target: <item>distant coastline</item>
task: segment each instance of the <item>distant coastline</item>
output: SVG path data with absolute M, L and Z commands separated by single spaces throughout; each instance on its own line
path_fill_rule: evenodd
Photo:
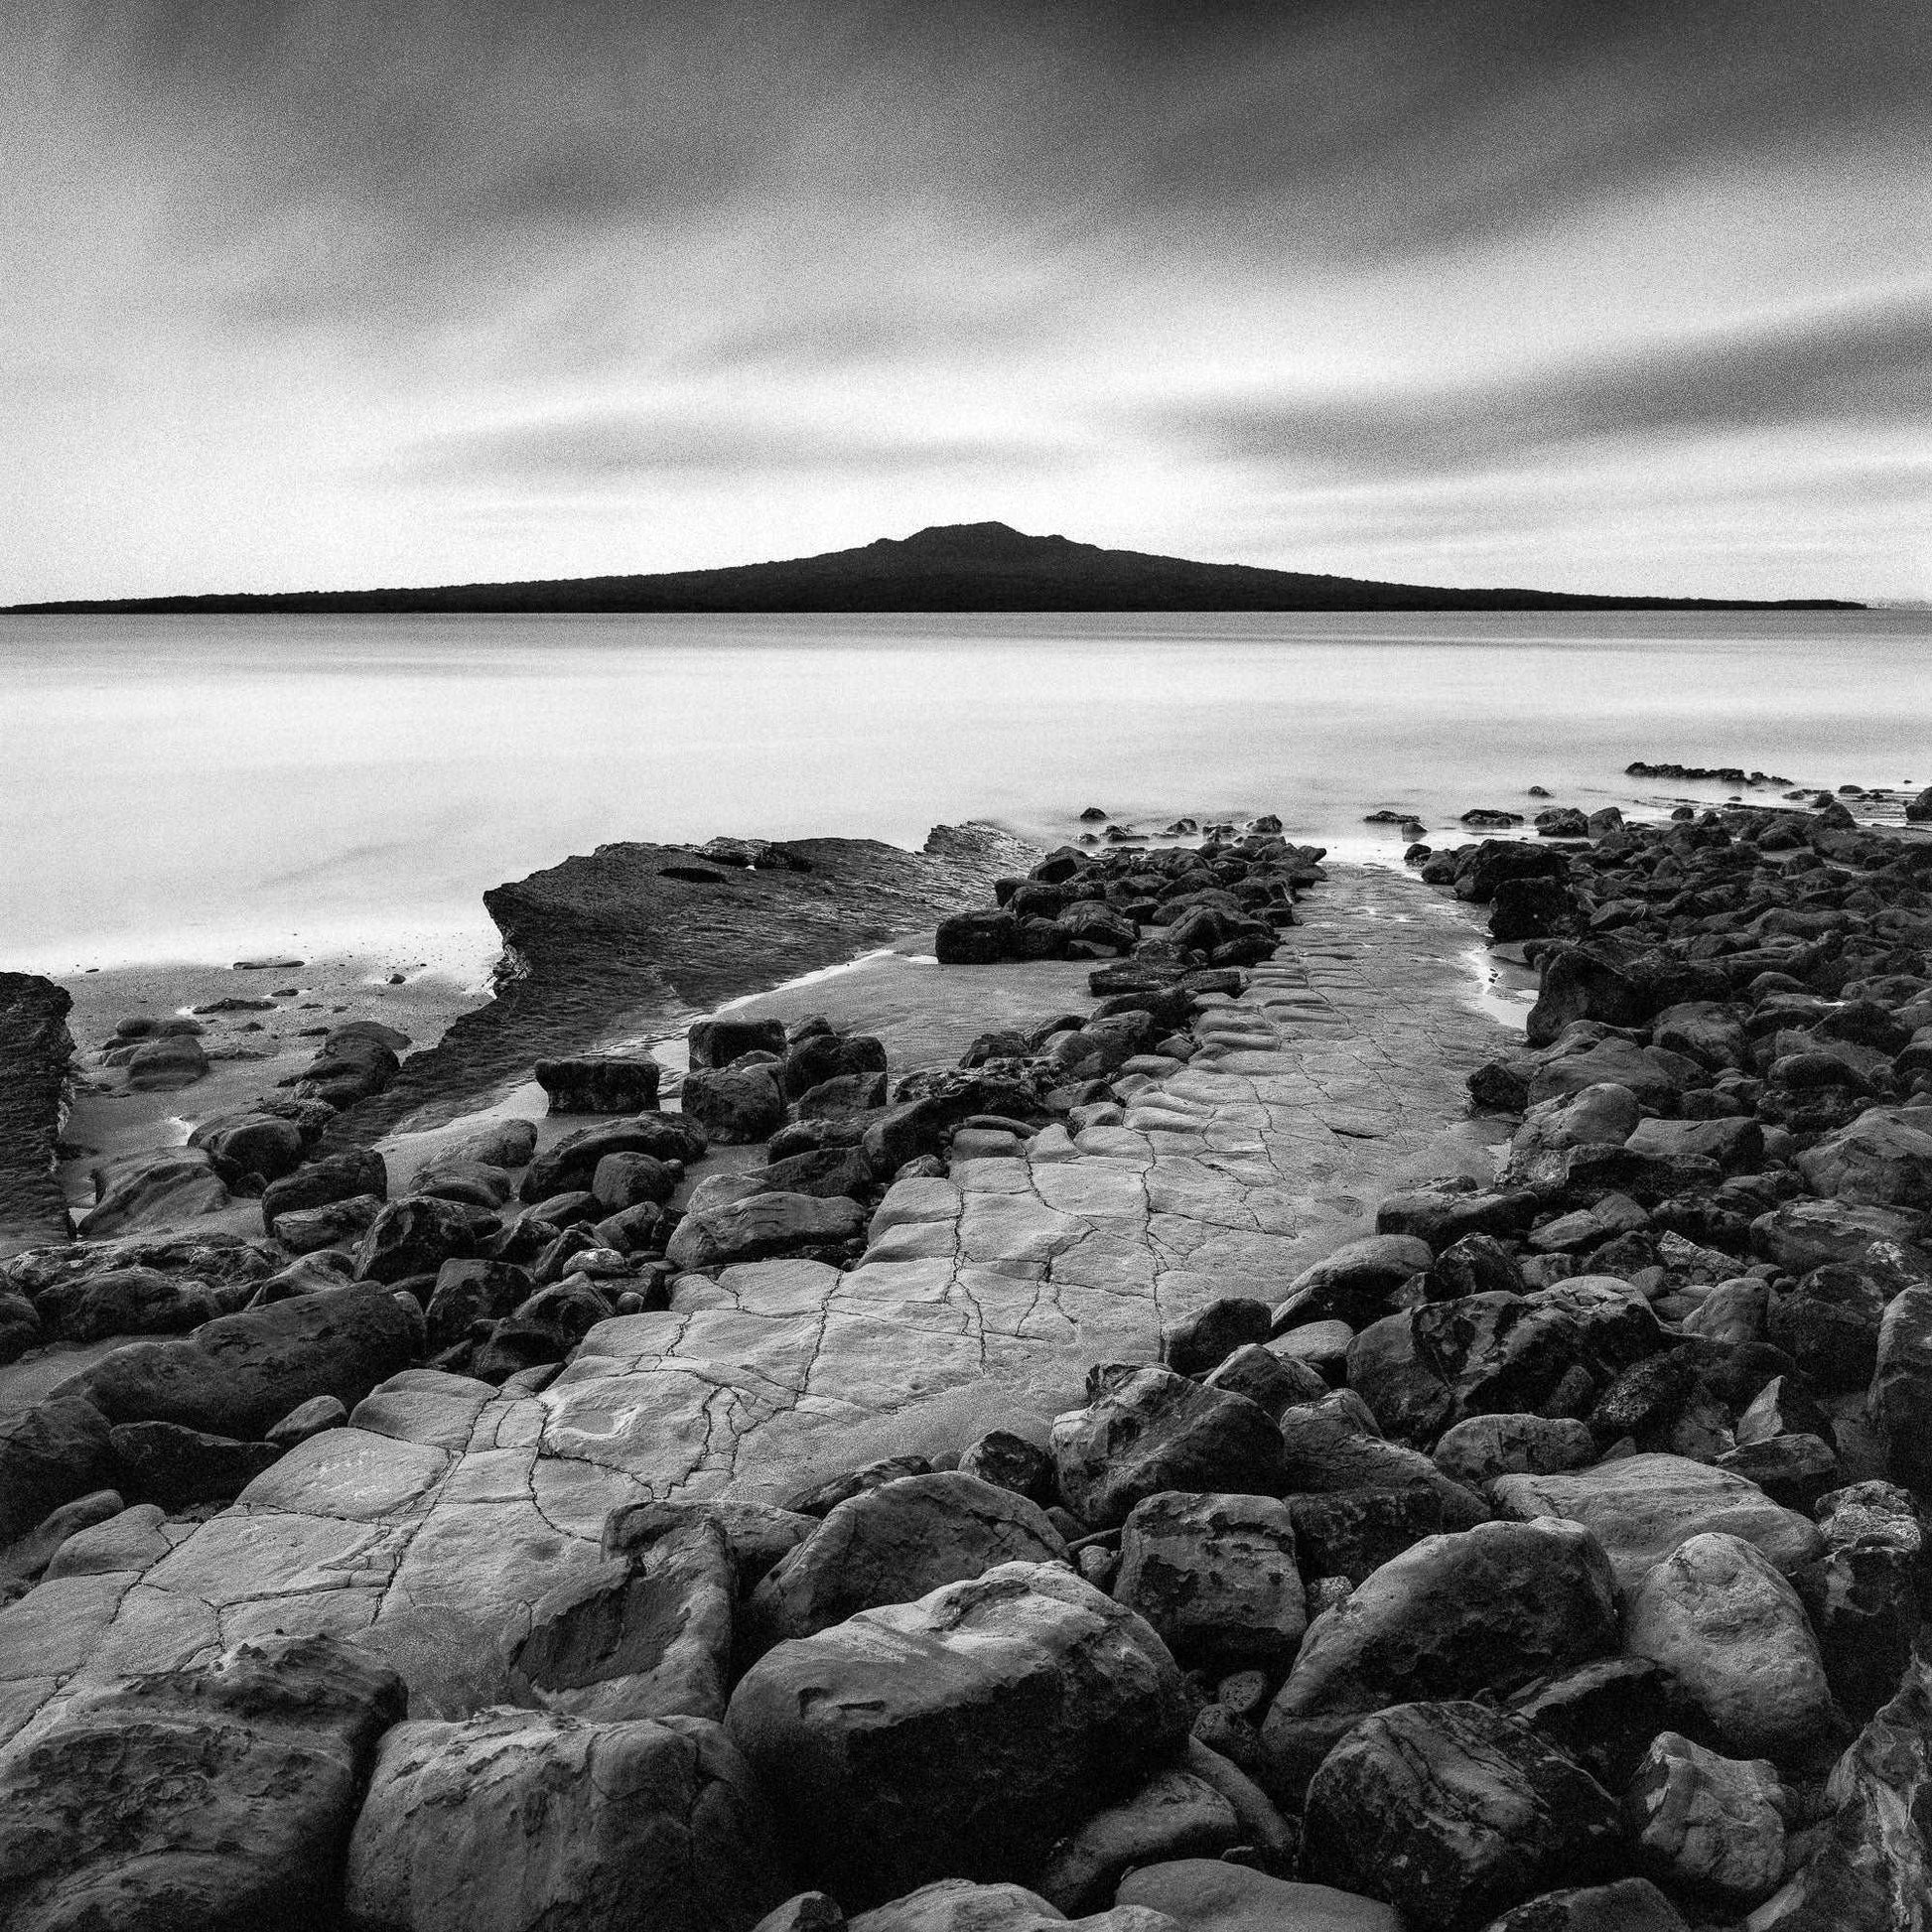
M 7 615 L 288 615 L 678 614 L 1210 612 L 1863 610 L 1864 605 L 1838 599 L 1748 600 L 1590 595 L 1512 588 L 1462 590 L 1192 561 L 1021 533 L 999 522 L 929 527 L 909 537 L 799 559 L 683 572 L 415 588 L 250 594 L 224 593 L 112 600 L 68 600 L 11 607 Z

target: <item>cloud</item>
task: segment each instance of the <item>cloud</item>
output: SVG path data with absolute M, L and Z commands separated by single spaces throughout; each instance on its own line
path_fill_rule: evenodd
M 1432 474 L 1605 442 L 1748 432 L 1802 424 L 1891 423 L 1932 420 L 1932 290 L 1912 290 L 1767 321 L 1630 345 L 1586 360 L 1456 384 L 1299 398 L 1234 395 L 1203 403 L 1164 402 L 1145 412 L 1152 427 L 1200 453 L 1231 462 L 1313 471 Z
M 755 420 L 702 410 L 663 410 L 647 414 L 602 412 L 458 432 L 429 438 L 397 460 L 395 473 L 413 482 L 446 483 L 483 480 L 493 483 L 520 483 L 535 488 L 586 488 L 686 480 L 713 482 L 777 474 L 901 477 L 940 471 L 977 470 L 1000 474 L 1036 469 L 1066 453 L 1046 440 L 960 433 L 900 433 L 860 425 Z

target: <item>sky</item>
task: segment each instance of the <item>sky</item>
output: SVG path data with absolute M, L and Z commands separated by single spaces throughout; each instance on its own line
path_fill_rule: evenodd
M 7 0 L 0 33 L 0 600 L 378 586 L 681 569 L 810 553 L 984 518 L 1111 546 L 1401 581 L 1718 596 L 1932 597 L 1932 16 L 1917 0 L 1427 0 L 1422 4 L 740 0 Z

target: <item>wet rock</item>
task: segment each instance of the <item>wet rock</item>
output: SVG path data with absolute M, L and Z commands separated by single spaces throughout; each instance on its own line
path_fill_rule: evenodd
M 1817 1556 L 1824 1546 L 1816 1527 L 1795 1512 L 1774 1503 L 1753 1484 L 1740 1477 L 1673 1454 L 1654 1453 L 1626 1456 L 1574 1474 L 1501 1476 L 1490 1490 L 1499 1513 L 1518 1518 L 1561 1517 L 1584 1524 L 1603 1547 L 1625 1595 L 1637 1587 L 1651 1569 L 1691 1538 L 1712 1533 L 1749 1542 L 1781 1572 L 1792 1573 Z
M 1179 1747 L 1187 1730 L 1177 1669 L 1145 1623 L 1056 1566 L 1009 1565 L 911 1603 L 880 1608 L 769 1653 L 739 1683 L 726 1724 L 802 1846 L 811 1878 L 849 1905 L 869 1905 L 946 1874 L 988 1882 L 1035 1872 L 1054 1843 L 1100 1806 L 1131 1790 Z
M 1607 1790 L 1619 1793 L 1626 1788 L 1653 1739 L 1674 1723 L 1692 1721 L 1689 1706 L 1680 1714 L 1676 1695 L 1665 1673 L 1649 1659 L 1621 1655 L 1596 1659 L 1529 1685 L 1505 1700 L 1503 1708 L 1577 1761 Z
M 702 1128 L 710 1142 L 719 1145 L 748 1145 L 765 1141 L 785 1123 L 785 1102 L 773 1070 L 758 1065 L 732 1069 L 695 1068 L 687 1075 L 679 1097 L 682 1111 Z
M 1866 1387 L 1876 1368 L 1879 1329 L 1890 1292 L 1855 1267 L 1830 1265 L 1813 1269 L 1788 1293 L 1781 1295 L 1766 1316 L 1766 1338 L 1805 1366 L 1806 1375 L 1823 1391 L 1839 1391 Z
M 458 1164 L 442 1163 L 418 1173 L 410 1184 L 409 1193 L 414 1196 L 429 1196 L 493 1211 L 505 1207 L 514 1192 L 514 1181 L 505 1169 L 472 1163 Z
M 139 1677 L 78 1697 L 29 1743 L 0 1757 L 0 1890 L 11 1932 L 45 1932 L 79 1926 L 296 1927 L 328 1922 L 341 1895 L 341 1856 L 382 1731 L 403 1714 L 403 1689 L 396 1675 L 331 1638 L 274 1638 L 234 1647 L 208 1665 Z
M 0 1257 L 37 1242 L 66 1241 L 72 1231 L 56 1166 L 57 1143 L 65 1112 L 73 1044 L 65 1022 L 73 1002 L 66 990 L 42 976 L 0 971 Z
M 1299 1791 L 1340 1736 L 1365 1715 L 1390 1704 L 1507 1689 L 1617 1648 L 1616 1599 L 1608 1565 L 1591 1536 L 1573 1525 L 1487 1523 L 1462 1533 L 1430 1538 L 1391 1560 L 1359 1586 L 1344 1605 L 1316 1620 L 1269 1713 L 1262 1734 L 1278 1789 Z
M 550 1711 L 606 1723 L 673 1717 L 722 1721 L 726 1704 L 734 1637 L 735 1566 L 723 1521 L 701 1514 L 659 1536 L 636 1553 L 615 1557 L 560 1585 L 532 1605 L 529 1630 L 508 1654 L 511 1681 L 520 1698 Z
M 1924 1212 L 1932 1207 L 1932 1133 L 1905 1114 L 1871 1109 L 1797 1156 L 1794 1163 L 1815 1194 L 1843 1200 Z M 1932 1121 L 1932 1115 L 1920 1114 L 1918 1122 Z
M 879 1605 L 909 1602 L 949 1584 L 974 1579 L 1003 1564 L 1064 1562 L 1066 1545 L 1038 1506 L 1012 1492 L 959 1472 L 936 1472 L 902 1478 L 863 1492 L 835 1506 L 805 1540 L 791 1549 L 759 1583 L 746 1605 L 747 1647 L 754 1656 L 788 1638 L 805 1637 Z
M 312 1209 L 292 1209 L 278 1216 L 275 1226 L 275 1238 L 296 1255 L 309 1255 L 336 1248 L 351 1248 L 358 1245 L 383 1209 L 384 1202 L 374 1194 L 363 1194 Z
M 744 1762 L 717 1725 L 685 1718 L 603 1724 L 526 1711 L 491 1710 L 459 1723 L 411 1721 L 386 1735 L 348 1849 L 345 1917 L 352 1932 L 544 1932 L 563 1926 L 597 1932 L 643 1925 L 662 1932 L 747 1932 L 791 1889 L 767 1808 Z
M 126 1062 L 128 1087 L 135 1091 L 170 1091 L 190 1086 L 206 1075 L 209 1061 L 199 1039 L 186 1034 L 170 1034 L 141 1040 Z
M 855 1147 L 825 1148 L 790 1155 L 762 1167 L 706 1176 L 691 1192 L 686 1205 L 687 1212 L 699 1214 L 763 1193 L 805 1194 L 823 1198 L 845 1196 L 854 1199 L 871 1198 L 875 1184 L 869 1163 Z
M 1395 1904 L 1412 1932 L 1467 1932 L 1558 1879 L 1588 1878 L 1612 1863 L 1619 1835 L 1616 1802 L 1566 1756 L 1478 1703 L 1402 1704 L 1363 1721 L 1324 1759 L 1310 1789 L 1305 1829 L 1310 1876 Z
M 1308 1625 L 1293 1521 L 1288 1506 L 1276 1499 L 1250 1495 L 1166 1492 L 1139 1501 L 1122 1525 L 1120 1571 L 1111 1590 L 1116 1599 L 1144 1617 L 1180 1661 L 1224 1669 L 1249 1664 L 1279 1666 L 1292 1658 Z
M 229 1203 L 229 1191 L 216 1173 L 209 1153 L 200 1148 L 169 1148 L 133 1154 L 99 1164 L 90 1171 L 96 1203 L 77 1223 L 78 1238 L 89 1241 L 106 1239 L 141 1230 L 167 1227 L 223 1209 Z
M 10 1363 L 41 1343 L 45 1336 L 42 1322 L 34 1305 L 25 1296 L 0 1290 L 0 1364 Z
M 1703 1711 L 1726 1749 L 1787 1763 L 1830 1733 L 1834 1719 L 1831 1695 L 1815 1640 L 1798 1593 L 1756 1547 L 1733 1535 L 1702 1534 L 1688 1539 L 1645 1576 L 1629 1598 L 1625 1643 L 1630 1653 L 1656 1661 Z
M 801 1103 L 814 1091 L 834 1081 L 853 1082 L 850 1092 L 870 1091 L 876 1076 L 885 1075 L 889 1064 L 884 1042 L 872 1035 L 828 1033 L 797 1039 L 784 1050 L 779 1073 L 780 1083 L 787 1099 Z
M 826 1198 L 792 1192 L 766 1192 L 686 1214 L 666 1246 L 666 1259 L 679 1270 L 697 1271 L 779 1256 L 837 1257 L 864 1232 L 869 1216 L 862 1204 L 842 1195 Z
M 1288 1502 L 1297 1537 L 1299 1564 L 1309 1587 L 1311 1617 L 1321 1607 L 1317 1583 L 1358 1585 L 1393 1558 L 1431 1536 L 1470 1527 L 1484 1519 L 1479 1501 L 1447 1480 L 1438 1488 L 1347 1488 L 1325 1493 L 1291 1495 Z
M 1655 1739 L 1624 1797 L 1625 1816 L 1638 1859 L 1653 1878 L 1674 1889 L 1709 1898 L 1733 1910 L 1748 1910 L 1775 1890 L 1783 1877 L 1785 1835 L 1782 1807 L 1787 1798 L 1769 1761 L 1727 1759 L 1668 1729 Z
M 307 1212 L 366 1195 L 385 1201 L 388 1191 L 386 1164 L 380 1154 L 367 1148 L 331 1155 L 270 1183 L 262 1195 L 261 1208 L 265 1230 L 273 1237 L 281 1234 L 279 1223 L 284 1215 Z
M 1052 1446 L 1061 1497 L 1077 1517 L 1100 1528 L 1121 1524 L 1137 1502 L 1165 1490 L 1276 1494 L 1282 1486 L 1283 1454 L 1281 1434 L 1264 1410 L 1244 1397 L 1206 1388 L 1163 1367 L 1150 1367 L 1108 1375 L 1087 1408 L 1059 1416 L 1052 1427 Z
M 331 1394 L 351 1408 L 378 1383 L 412 1364 L 422 1340 L 421 1315 L 412 1318 L 395 1296 L 374 1284 L 360 1284 L 330 1294 L 292 1300 L 208 1321 L 184 1340 L 135 1342 L 114 1351 L 82 1372 L 69 1386 L 112 1423 L 158 1421 L 244 1441 L 256 1441 L 294 1407 L 316 1395 Z
M 534 1076 L 546 1095 L 550 1114 L 632 1115 L 655 1108 L 661 1071 L 658 1063 L 647 1055 L 629 1057 L 606 1056 L 537 1061 Z

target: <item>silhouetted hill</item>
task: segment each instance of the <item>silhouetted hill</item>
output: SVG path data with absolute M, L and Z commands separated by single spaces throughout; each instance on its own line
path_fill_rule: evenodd
M 29 605 L 22 612 L 233 613 L 466 613 L 1175 612 L 1410 610 L 1856 609 L 1858 605 L 1826 600 L 1756 601 L 1588 596 L 1518 589 L 1448 589 L 1209 563 L 1093 546 L 1058 536 L 1029 536 L 997 521 L 926 528 L 913 535 L 806 558 L 688 572 L 411 589 L 255 595 L 225 594 Z

